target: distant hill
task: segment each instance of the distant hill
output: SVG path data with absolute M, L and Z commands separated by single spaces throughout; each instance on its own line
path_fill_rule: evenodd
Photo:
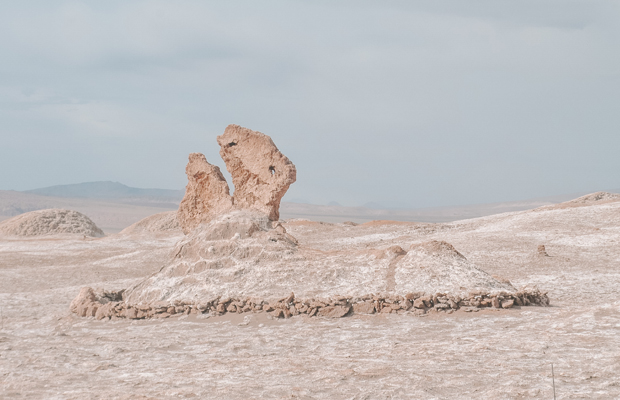
M 118 182 L 105 181 L 60 185 L 24 191 L 26 193 L 31 193 L 46 196 L 69 198 L 88 198 L 109 199 L 150 198 L 178 202 L 183 198 L 185 190 L 153 189 L 146 189 L 130 187 Z
M 177 209 L 184 194 L 184 190 L 150 189 L 133 188 L 117 182 L 91 182 L 78 184 L 54 186 L 22 192 L 12 191 L 0 191 L 0 221 L 25 212 L 49 208 L 64 208 L 79 211 L 90 217 L 101 228 L 108 233 L 117 232 L 147 216 L 165 211 Z M 364 222 L 381 219 L 426 222 L 447 222 L 507 212 L 526 210 L 574 199 L 588 193 L 573 193 L 512 202 L 415 209 L 387 209 L 371 203 L 361 207 L 346 207 L 334 202 L 329 205 L 317 205 L 289 202 L 282 202 L 280 211 L 282 219 L 299 218 L 329 222 L 341 222 L 345 221 Z M 617 194 L 620 190 L 608 190 Z

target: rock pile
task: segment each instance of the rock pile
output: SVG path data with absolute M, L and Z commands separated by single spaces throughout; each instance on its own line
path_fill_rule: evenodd
M 104 236 L 103 231 L 97 227 L 95 223 L 85 215 L 76 211 L 61 209 L 47 209 L 25 213 L 4 221 L 0 225 L 0 235 L 26 237 L 57 235 L 75 235 L 91 237 L 100 237 Z
M 409 293 L 403 296 L 395 295 L 380 295 L 370 294 L 358 297 L 336 296 L 329 298 L 303 299 L 295 297 L 293 293 L 286 297 L 275 301 L 252 298 L 219 297 L 198 302 L 173 301 L 173 302 L 160 301 L 152 303 L 142 303 L 131 305 L 121 299 L 122 293 L 96 292 L 90 288 L 83 288 L 79 295 L 71 305 L 71 311 L 82 317 L 94 317 L 98 319 L 131 319 L 166 318 L 177 315 L 204 314 L 215 316 L 231 313 L 269 313 L 276 318 L 287 318 L 298 315 L 313 317 L 339 318 L 355 314 L 403 314 L 422 315 L 435 312 L 453 313 L 458 310 L 469 312 L 487 309 L 508 309 L 514 307 L 535 305 L 540 306 L 549 306 L 549 299 L 547 295 L 537 290 L 523 290 L 512 293 L 502 292 L 491 295 L 474 292 L 464 297 L 441 293 L 430 294 L 418 293 Z

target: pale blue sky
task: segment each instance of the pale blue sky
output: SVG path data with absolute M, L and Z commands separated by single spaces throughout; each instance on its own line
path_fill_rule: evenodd
M 232 122 L 268 134 L 298 168 L 298 179 L 285 198 L 318 203 L 337 201 L 347 206 L 375 202 L 389 206 L 418 207 L 503 201 L 565 193 L 620 188 L 620 2 L 616 1 L 318 1 L 25 1 L 0 3 L 0 189 L 22 190 L 53 185 L 112 179 L 131 186 L 181 189 L 186 183 L 184 168 L 189 152 L 203 152 L 210 162 L 223 167 L 215 138 Z

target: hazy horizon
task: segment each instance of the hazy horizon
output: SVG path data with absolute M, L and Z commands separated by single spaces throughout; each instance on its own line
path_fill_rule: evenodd
M 231 122 L 271 135 L 278 148 L 297 165 L 298 177 L 283 200 L 350 206 L 376 203 L 389 207 L 415 208 L 490 203 L 620 188 L 620 112 L 619 2 L 570 1 L 475 1 L 464 3 L 455 0 L 413 3 L 402 1 L 284 2 L 112 1 L 56 2 L 30 1 L 0 5 L 0 48 L 4 56 L 0 69 L 1 190 L 25 190 L 80 182 L 113 181 L 140 188 L 183 189 L 186 183 L 185 166 L 189 152 L 200 152 L 225 172 L 216 139 Z

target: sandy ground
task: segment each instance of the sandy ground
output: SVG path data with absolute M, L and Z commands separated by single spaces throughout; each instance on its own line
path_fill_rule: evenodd
M 186 317 L 146 321 L 98 321 L 70 316 L 67 307 L 82 285 L 119 290 L 158 270 L 179 236 L 112 236 L 101 239 L 0 240 L 0 398 L 65 399 L 160 399 L 177 398 L 248 399 L 252 398 L 305 399 L 553 399 L 551 362 L 554 366 L 557 399 L 620 399 L 620 301 L 617 295 L 620 282 L 620 203 L 582 208 L 505 214 L 448 224 L 369 224 L 357 226 L 292 222 L 285 226 L 303 245 L 325 250 L 347 246 L 382 247 L 393 244 L 405 245 L 431 239 L 446 240 L 488 272 L 508 278 L 516 286 L 536 286 L 549 292 L 552 308 L 526 307 L 500 311 L 463 312 L 417 317 L 410 315 L 354 316 L 335 320 L 299 317 L 273 321 L 264 314 L 244 314 L 212 318 Z M 537 245 L 545 244 L 550 257 L 537 256 Z

